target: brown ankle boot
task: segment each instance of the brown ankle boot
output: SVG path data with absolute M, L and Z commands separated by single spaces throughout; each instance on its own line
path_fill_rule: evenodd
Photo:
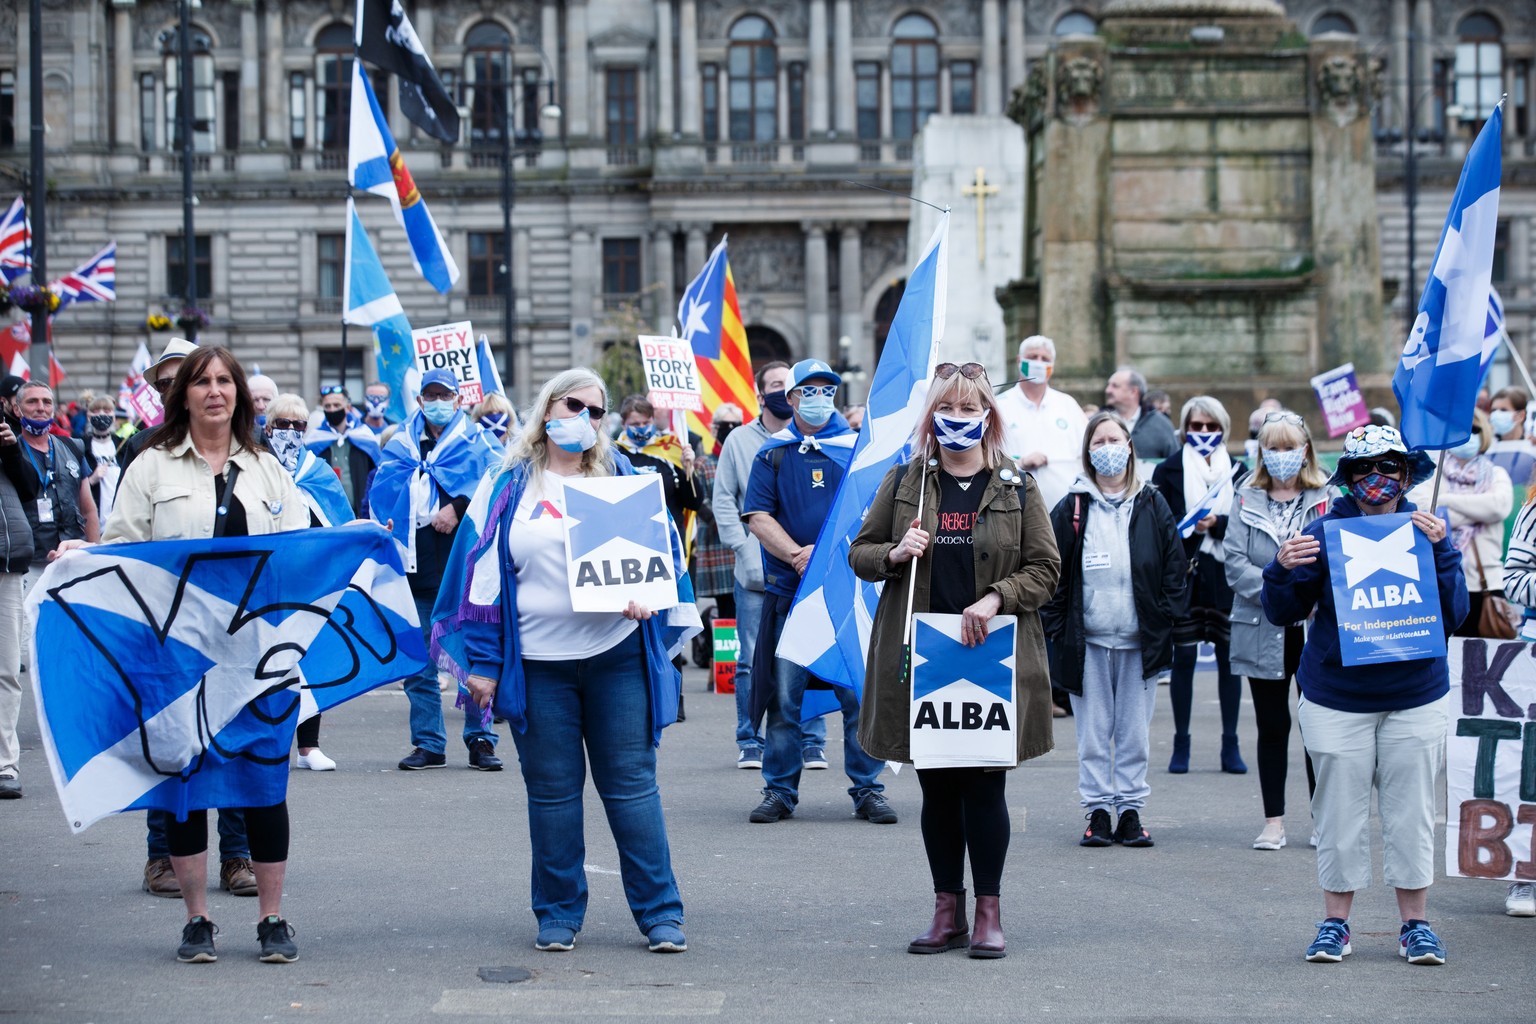
M 933 920 L 927 932 L 915 938 L 909 944 L 907 952 L 917 954 L 933 954 L 964 947 L 968 944 L 968 926 L 966 916 L 966 893 L 939 892 L 935 893 L 935 908 Z
M 1006 956 L 1005 941 L 1000 921 L 999 896 L 985 896 L 977 895 L 976 900 L 975 929 L 973 937 L 969 945 L 969 957 L 974 958 L 1001 958 Z

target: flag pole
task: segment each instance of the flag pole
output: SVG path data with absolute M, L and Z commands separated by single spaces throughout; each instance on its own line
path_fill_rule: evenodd
M 1515 346 L 1506 330 L 1501 327 L 1498 332 L 1501 341 L 1507 348 L 1526 385 L 1528 394 L 1536 397 L 1536 384 L 1533 380 L 1525 361 Z
M 917 556 L 911 560 L 907 592 L 907 610 L 903 633 L 904 641 L 903 645 L 904 657 L 903 671 L 910 685 L 913 642 L 913 632 L 915 620 L 913 604 L 914 600 Z M 937 460 L 925 458 L 922 464 L 920 486 L 916 518 L 921 522 L 926 491 L 926 479 L 929 466 Z
M 1446 452 L 1446 449 L 1441 449 L 1436 464 L 1434 475 L 1434 481 L 1431 498 L 1428 510 L 1433 514 L 1437 505 L 1438 495 L 1443 475 L 1443 463 Z

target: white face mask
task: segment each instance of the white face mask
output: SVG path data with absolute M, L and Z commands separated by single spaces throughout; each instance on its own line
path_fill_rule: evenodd
M 546 433 L 551 443 L 566 451 L 574 453 L 586 451 L 593 447 L 598 439 L 589 416 L 582 414 L 574 416 L 546 421 L 545 425 Z

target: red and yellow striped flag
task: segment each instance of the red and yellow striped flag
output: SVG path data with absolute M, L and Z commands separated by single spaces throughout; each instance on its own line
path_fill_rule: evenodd
M 689 428 L 703 437 L 706 450 L 714 451 L 716 447 L 711 428 L 714 410 L 723 403 L 732 403 L 742 408 L 744 421 L 755 418 L 759 412 L 747 339 L 727 254 L 727 241 L 722 239 L 699 274 L 687 288 L 679 305 L 678 318 L 682 328 L 682 337 L 690 341 L 698 367 L 704 412 L 688 414 Z

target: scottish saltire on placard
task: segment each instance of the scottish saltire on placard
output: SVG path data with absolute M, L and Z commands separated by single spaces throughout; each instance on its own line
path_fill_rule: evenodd
M 347 202 L 348 216 L 345 246 L 343 323 L 371 327 L 374 335 L 376 362 L 379 380 L 389 385 L 391 390 L 387 414 L 396 421 L 404 420 L 408 412 L 405 402 L 405 378 L 414 363 L 410 324 L 365 229 L 356 212 L 354 201 L 349 197 Z
M 988 623 L 986 640 L 970 647 L 961 642 L 962 615 L 919 613 L 914 618 L 909 717 L 909 751 L 913 765 L 920 769 L 958 767 L 1014 767 L 1017 763 L 1016 635 L 1019 621 L 1013 616 L 996 616 Z
M 1503 101 L 1493 109 L 1467 154 L 1410 334 L 1393 378 L 1393 390 L 1401 406 L 1401 431 L 1412 450 L 1441 450 L 1454 447 L 1470 436 L 1473 411 L 1482 376 L 1500 192 Z
M 655 611 L 672 607 L 678 602 L 678 581 L 673 571 L 670 544 L 672 530 L 660 477 L 651 472 L 631 475 L 594 478 L 566 478 L 562 482 L 565 504 L 564 518 L 569 586 L 573 610 L 580 612 L 622 612 L 631 601 Z
M 406 232 L 416 270 L 438 291 L 446 294 L 459 276 L 459 270 L 407 167 L 360 62 L 353 60 L 349 143 L 349 178 L 354 188 L 383 196 L 390 201 L 397 219 Z
M 707 449 L 713 452 L 715 444 L 711 428 L 713 412 L 722 403 L 733 403 L 743 409 L 743 423 L 759 414 L 750 354 L 728 255 L 728 239 L 723 237 L 699 273 L 685 290 L 678 308 L 679 336 L 690 343 L 698 369 L 703 413 L 687 413 L 688 426 L 703 438 Z
M 297 722 L 378 686 L 419 672 L 427 657 L 412 595 L 390 536 L 374 526 L 358 525 L 262 536 L 95 546 L 68 554 L 51 564 L 27 596 L 26 611 L 37 670 L 33 680 L 44 747 L 67 819 L 76 833 L 113 812 L 156 808 L 179 814 L 214 807 L 269 806 L 285 799 L 290 748 Z
M 805 667 L 822 680 L 862 692 L 869 637 L 879 593 L 877 586 L 857 580 L 848 563 L 849 548 L 887 471 L 903 459 L 923 406 L 945 320 L 947 285 L 947 237 L 948 213 L 940 217 L 934 232 L 910 274 L 879 361 L 866 402 L 866 412 L 849 466 L 818 539 L 778 645 L 777 654 Z M 801 709 L 806 719 L 837 708 L 836 696 L 811 689 Z
M 1442 617 L 1433 546 L 1405 512 L 1331 520 L 1325 524 L 1324 541 L 1335 603 L 1340 657 L 1344 666 L 1445 657 L 1447 632 Z
M 30 224 L 26 214 L 24 200 L 17 196 L 0 222 L 0 277 L 8 284 L 31 272 L 31 241 Z
M 114 240 L 79 267 L 53 282 L 50 286 L 60 300 L 60 309 L 72 302 L 115 301 L 115 260 L 116 244 Z

